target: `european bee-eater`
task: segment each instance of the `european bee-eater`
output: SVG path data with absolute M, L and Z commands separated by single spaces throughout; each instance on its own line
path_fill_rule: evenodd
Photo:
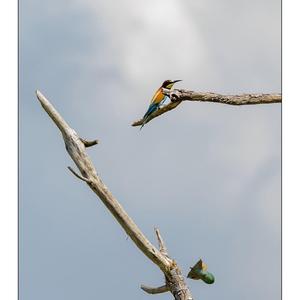
M 191 269 L 187 277 L 196 280 L 202 279 L 205 283 L 210 284 L 214 283 L 215 280 L 214 275 L 207 271 L 207 265 L 204 263 L 203 263 L 201 259 L 191 268 Z
M 145 114 L 143 118 L 143 125 L 142 123 L 140 130 L 145 125 L 150 115 L 154 112 L 159 109 L 162 104 L 163 104 L 167 97 L 167 96 L 163 94 L 163 88 L 166 89 L 171 89 L 175 83 L 180 81 L 182 80 L 173 80 L 175 81 L 169 80 L 167 80 L 163 82 L 163 83 L 156 92 L 153 97 L 151 101 L 148 109 Z

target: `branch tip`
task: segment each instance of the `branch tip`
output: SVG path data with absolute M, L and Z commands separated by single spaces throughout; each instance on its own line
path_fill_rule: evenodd
M 159 248 L 160 252 L 166 256 L 168 256 L 167 249 L 165 244 L 160 234 L 160 232 L 158 228 L 155 228 L 155 232 L 158 240 Z
M 40 101 L 40 99 L 42 95 L 42 93 L 38 90 L 36 90 L 35 93 L 39 101 Z

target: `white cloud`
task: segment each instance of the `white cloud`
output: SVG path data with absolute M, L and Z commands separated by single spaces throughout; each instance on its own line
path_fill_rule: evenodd
M 201 40 L 188 16 L 185 11 L 178 2 L 170 1 L 157 1 L 152 4 L 137 11 L 134 17 L 141 26 L 129 33 L 129 39 L 125 40 L 124 63 L 124 70 L 129 78 L 135 83 L 142 84 L 145 80 L 152 79 L 161 80 L 169 77 L 175 73 L 177 77 L 185 73 L 195 73 L 199 63 L 203 58 L 203 47 L 201 47 Z
M 109 49 L 109 55 L 105 58 L 117 65 L 123 79 L 130 90 L 129 93 L 134 92 L 138 97 L 134 100 L 140 102 L 143 95 L 146 99 L 145 87 L 150 86 L 152 90 L 156 88 L 162 81 L 168 78 L 173 79 L 189 79 L 198 74 L 201 65 L 201 70 L 206 62 L 206 53 L 205 44 L 202 39 L 201 35 L 197 29 L 186 8 L 181 1 L 174 1 L 170 0 L 164 1 L 144 1 L 132 0 L 130 1 L 121 1 L 114 5 L 106 1 L 97 2 L 93 1 L 78 1 L 82 5 L 89 5 L 92 14 L 97 21 L 99 27 L 108 37 L 106 45 L 99 43 L 99 49 L 104 47 Z M 96 60 L 102 60 L 99 56 Z M 132 107 L 127 105 L 127 109 Z M 148 97 L 152 97 L 151 93 Z M 148 99 L 143 103 L 147 103 Z

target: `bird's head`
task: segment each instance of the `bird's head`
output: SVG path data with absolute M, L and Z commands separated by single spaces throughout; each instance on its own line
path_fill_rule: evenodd
M 181 80 L 167 80 L 163 82 L 162 87 L 166 89 L 171 89 L 176 82 L 183 81 Z

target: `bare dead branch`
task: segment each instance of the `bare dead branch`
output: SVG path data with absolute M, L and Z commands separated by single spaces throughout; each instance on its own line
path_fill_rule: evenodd
M 148 119 L 146 123 L 159 116 L 175 108 L 184 101 L 191 101 L 208 102 L 224 104 L 239 106 L 242 105 L 269 104 L 276 103 L 282 103 L 282 98 L 281 94 L 252 94 L 230 95 L 224 95 L 213 93 L 204 93 L 191 91 L 180 89 L 176 89 L 172 90 L 164 89 L 163 92 L 170 98 L 171 102 L 160 109 L 154 112 Z M 133 122 L 132 126 L 139 126 L 143 124 L 143 119 Z
M 148 257 L 164 271 L 168 269 L 169 265 L 169 261 L 150 243 L 122 207 L 113 196 L 98 176 L 96 171 L 90 159 L 85 151 L 85 147 L 78 135 L 63 119 L 48 100 L 38 91 L 37 96 L 43 107 L 61 131 L 63 135 L 67 151 L 77 166 L 84 178 L 90 178 L 88 184 L 99 197 L 111 212 L 126 232 L 142 251 Z
M 192 101 L 209 102 L 225 104 L 232 105 L 247 105 L 262 104 L 281 103 L 282 98 L 281 94 L 252 94 L 230 95 L 223 95 L 215 93 L 203 93 L 179 89 L 172 90 L 164 89 L 164 94 L 168 96 L 172 102 L 185 101 Z
M 151 294 L 157 294 L 164 293 L 170 291 L 169 287 L 166 285 L 165 285 L 158 287 L 150 287 L 145 285 L 141 285 L 141 289 L 145 291 L 146 293 Z
M 166 280 L 166 284 L 176 300 L 191 300 L 192 298 L 191 294 L 183 278 L 179 267 L 174 260 L 171 259 L 155 248 L 145 236 L 104 184 L 97 174 L 96 170 L 86 152 L 86 147 L 83 141 L 73 129 L 69 126 L 46 98 L 38 91 L 36 91 L 37 97 L 44 109 L 57 126 L 61 132 L 64 140 L 66 149 L 72 159 L 80 171 L 81 175 L 77 174 L 70 166 L 69 169 L 73 174 L 87 183 L 91 189 L 95 192 L 112 214 L 135 244 L 151 261 L 157 265 L 164 274 Z M 163 244 L 162 239 L 160 239 L 161 249 Z

